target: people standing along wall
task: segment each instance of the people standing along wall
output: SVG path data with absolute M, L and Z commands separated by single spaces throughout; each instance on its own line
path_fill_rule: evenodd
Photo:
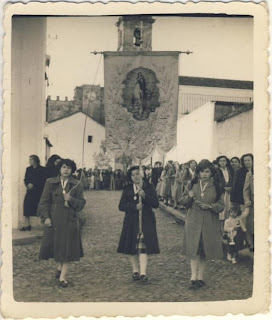
M 95 190 L 99 190 L 100 188 L 100 171 L 96 165 L 95 168 L 93 172 L 94 176 L 94 188 Z
M 234 176 L 235 174 L 237 171 L 237 170 L 241 168 L 240 160 L 239 158 L 235 156 L 236 157 L 232 157 L 230 161 L 231 166 L 233 170 Z
M 30 216 L 37 216 L 37 210 L 38 206 L 43 190 L 44 185 L 46 180 L 46 173 L 45 168 L 40 165 L 40 158 L 36 155 L 31 155 L 29 158 L 29 162 L 30 166 L 26 170 L 24 182 L 27 190 L 24 201 L 24 214 L 23 212 L 25 218 L 23 227 L 20 228 L 20 231 L 30 231 L 31 229 Z
M 244 190 L 246 178 L 248 173 L 251 173 L 253 177 L 254 170 L 253 163 L 253 155 L 251 154 L 246 154 L 241 157 L 241 168 L 236 172 L 234 180 L 233 187 L 231 194 L 231 200 L 232 202 L 240 205 L 242 212 L 242 216 L 245 217 L 249 214 L 250 211 L 247 206 L 247 209 L 245 213 L 244 214 L 245 207 Z M 254 212 L 255 211 L 251 210 L 251 214 L 248 218 L 248 220 L 246 217 L 246 228 L 248 223 L 252 225 L 252 227 L 248 229 L 250 229 L 253 231 L 254 222 L 254 218 L 253 216 Z M 249 246 L 252 251 L 254 250 L 254 240 L 252 236 L 251 242 L 250 240 Z M 248 186 L 245 191 L 245 194 L 248 194 Z M 247 181 L 250 181 L 249 177 Z M 253 197 L 253 192 L 252 195 Z M 247 195 L 246 198 L 247 200 Z
M 157 161 L 154 168 L 152 168 L 151 178 L 151 182 L 152 182 L 155 188 L 156 188 L 158 183 L 161 176 L 161 174 L 163 170 L 161 162 Z
M 221 228 L 222 237 L 226 239 L 226 235 L 224 233 L 224 224 L 225 220 L 229 218 L 230 206 L 230 196 L 233 184 L 233 170 L 230 164 L 229 160 L 226 156 L 222 155 L 223 156 L 219 156 L 216 160 L 218 167 L 218 173 L 220 178 L 220 182 L 222 187 L 224 191 L 223 193 L 224 199 L 224 209 L 220 214 L 219 216 Z
M 176 209 L 178 208 L 178 204 L 181 199 L 181 198 L 183 191 L 183 184 L 182 177 L 183 175 L 182 166 L 177 163 L 176 164 L 176 170 L 174 184 L 173 191 L 174 209 Z
M 245 203 L 244 209 L 243 216 L 246 226 L 249 239 L 248 241 L 249 243 L 250 251 L 254 252 L 254 171 L 252 166 L 252 170 L 247 173 L 244 185 L 243 191 L 244 205 Z

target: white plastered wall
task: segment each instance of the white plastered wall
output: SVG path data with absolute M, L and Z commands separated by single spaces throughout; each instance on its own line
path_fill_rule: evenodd
M 46 18 L 34 17 L 14 17 L 12 24 L 12 52 L 11 75 L 11 153 L 12 173 L 11 177 L 12 195 L 12 224 L 13 228 L 17 228 L 23 219 L 23 202 L 26 190 L 24 184 L 24 178 L 26 167 L 29 166 L 28 160 L 30 155 L 35 154 L 39 156 L 41 160 L 41 164 L 44 165 L 45 151 L 45 143 L 43 137 L 43 126 L 45 119 L 45 82 L 44 78 L 45 62 L 46 36 Z

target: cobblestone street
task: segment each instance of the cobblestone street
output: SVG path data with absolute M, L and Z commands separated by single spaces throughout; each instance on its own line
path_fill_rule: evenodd
M 52 261 L 42 261 L 38 260 L 39 241 L 31 244 L 14 246 L 13 250 L 14 268 L 14 297 L 16 301 L 33 302 L 39 301 L 50 302 L 87 302 L 98 301 L 120 302 L 124 301 L 137 302 L 145 301 L 150 302 L 162 301 L 167 302 L 204 301 L 239 299 L 246 299 L 250 297 L 252 292 L 253 270 L 253 263 L 249 256 L 242 256 L 236 266 L 226 261 L 209 261 L 206 270 L 207 287 L 196 290 L 188 290 L 188 282 L 190 278 L 190 268 L 189 261 L 181 255 L 180 251 L 183 229 L 183 225 L 175 221 L 173 217 L 159 209 L 156 210 L 157 226 L 161 254 L 150 256 L 148 270 L 149 284 L 134 283 L 131 279 L 132 272 L 128 256 L 116 254 L 124 213 L 117 210 L 121 192 L 93 191 L 86 191 L 85 196 L 87 203 L 83 213 L 81 213 L 82 218 L 86 220 L 82 233 L 83 245 L 85 257 L 79 262 L 71 264 L 67 278 L 70 287 L 63 289 L 59 289 L 55 274 L 56 264 Z

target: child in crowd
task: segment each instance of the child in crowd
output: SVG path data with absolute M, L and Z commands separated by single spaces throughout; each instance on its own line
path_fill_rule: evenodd
M 229 213 L 229 218 L 225 220 L 224 229 L 225 232 L 227 232 L 228 238 L 228 247 L 227 260 L 232 262 L 234 264 L 238 263 L 237 262 L 238 255 L 238 251 L 242 249 L 246 246 L 246 228 L 241 218 L 241 211 L 239 205 L 233 205 L 230 210 Z

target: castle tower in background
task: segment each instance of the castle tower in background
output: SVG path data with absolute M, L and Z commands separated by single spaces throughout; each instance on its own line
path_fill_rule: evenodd
M 137 16 L 122 16 L 116 24 L 118 28 L 118 51 L 152 51 L 152 25 L 155 21 L 152 16 L 146 15 L 141 15 Z

